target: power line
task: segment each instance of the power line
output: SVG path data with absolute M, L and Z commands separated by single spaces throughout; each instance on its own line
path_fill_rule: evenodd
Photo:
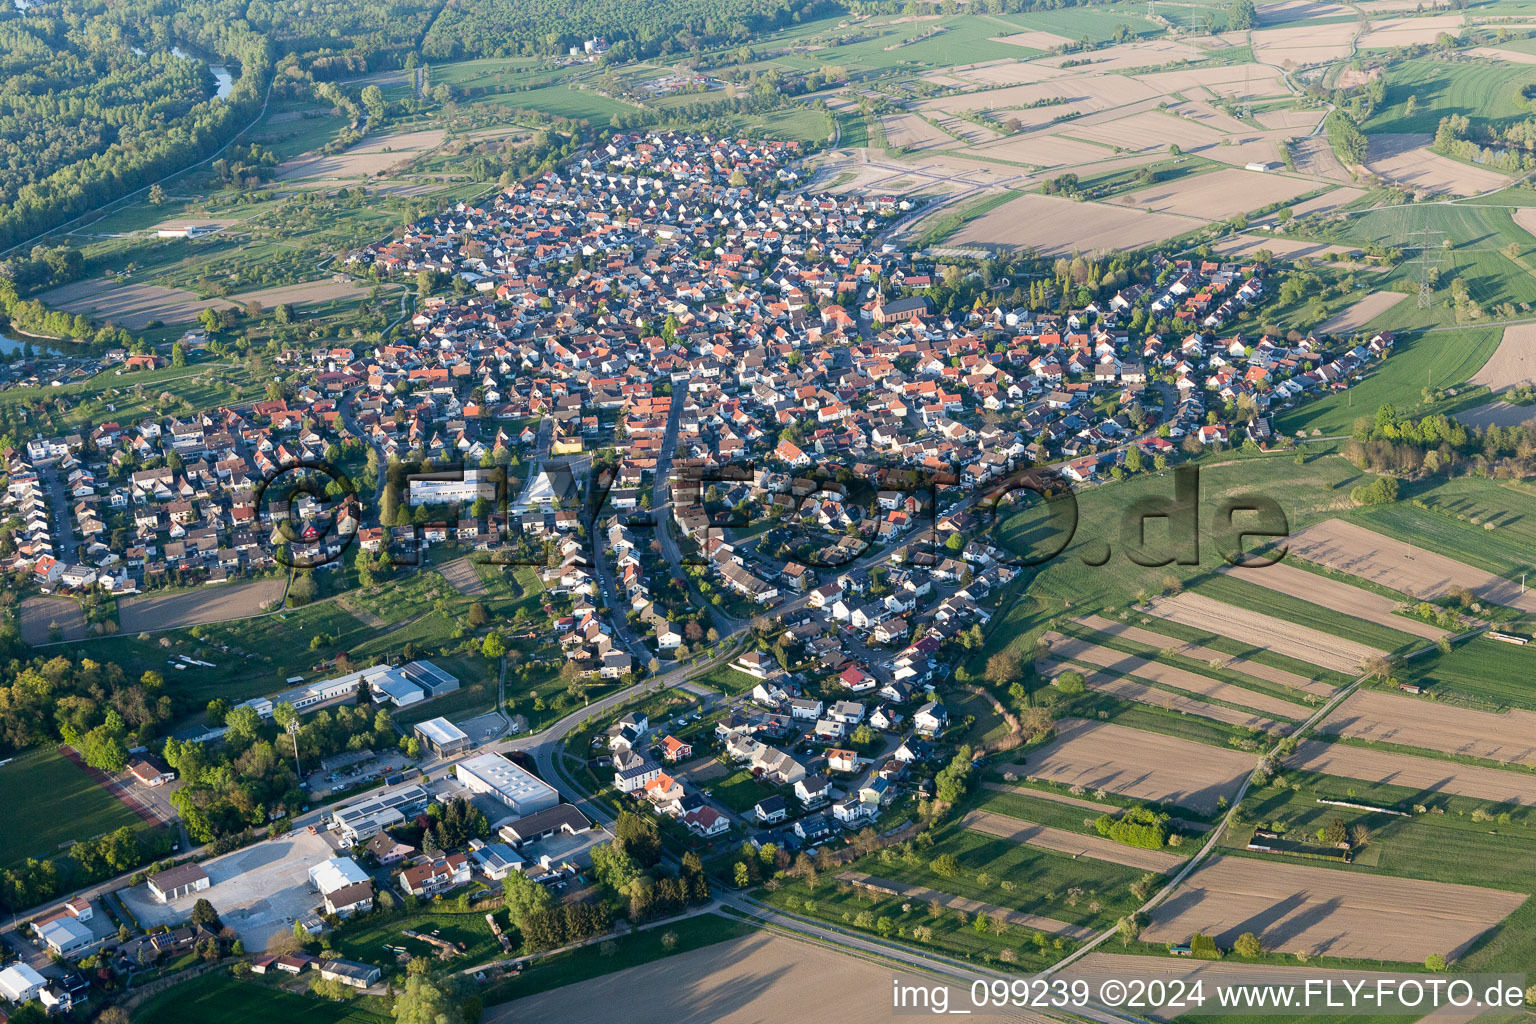
M 1418 293 L 1417 306 L 1421 309 L 1429 308 L 1432 303 L 1433 290 L 1441 259 L 1442 243 L 1446 233 L 1425 227 L 1411 235 L 1418 239 L 1418 244 L 1403 247 L 1408 251 L 1418 251 L 1418 256 L 1412 261 L 1418 265 Z

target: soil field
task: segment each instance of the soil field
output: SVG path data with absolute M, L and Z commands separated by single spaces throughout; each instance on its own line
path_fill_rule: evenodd
M 1354 180 L 1351 174 L 1336 157 L 1325 137 L 1317 136 L 1300 140 L 1293 145 L 1292 150 L 1298 173 L 1340 182 L 1347 183 Z
M 1423 621 L 1395 613 L 1398 604 L 1388 597 L 1292 566 L 1280 563 L 1263 569 L 1225 569 L 1226 574 L 1253 584 L 1323 607 L 1340 614 L 1350 616 L 1430 640 L 1448 635 L 1449 631 Z
M 1320 731 L 1350 738 L 1389 743 L 1470 756 L 1498 762 L 1536 766 L 1536 713 L 1519 710 L 1496 713 L 1457 707 L 1374 690 L 1362 690 L 1355 693 L 1318 726 Z
M 1514 404 L 1501 400 L 1497 400 L 1456 415 L 1456 420 L 1465 426 L 1483 429 L 1494 425 L 1505 427 L 1536 424 L 1536 406 Z
M 961 821 L 963 827 L 983 834 L 1075 857 L 1081 856 L 1145 870 L 1166 874 L 1183 863 L 1184 858 L 1163 851 L 1135 848 L 1097 836 L 1088 836 L 1039 824 L 997 813 L 977 810 L 969 813 Z
M 372 176 L 413 159 L 440 146 L 445 136 L 441 130 L 423 130 L 396 135 L 369 138 L 343 153 L 332 155 L 314 155 L 297 158 L 279 165 L 276 177 L 280 180 L 315 178 L 357 178 L 364 175 Z
M 1270 65 L 1281 66 L 1290 61 L 1297 65 L 1309 65 L 1348 57 L 1351 52 L 1350 40 L 1358 30 L 1358 24 L 1329 23 L 1258 29 L 1251 33 L 1254 60 Z
M 1071 125 L 1063 133 L 1079 139 L 1141 151 L 1166 149 L 1169 143 L 1176 143 L 1186 150 L 1216 145 L 1224 138 L 1224 132 L 1208 125 L 1155 110 L 1151 110 L 1092 125 Z M 1158 210 L 1187 213 L 1188 209 L 1174 209 L 1139 200 L 1136 205 Z M 1148 192 L 1161 191 L 1155 187 Z
M 1358 39 L 1358 46 L 1362 49 L 1387 49 L 1400 46 L 1410 46 L 1433 43 L 1442 32 L 1456 37 L 1464 28 L 1463 16 L 1458 15 L 1405 18 L 1376 18 L 1371 21 L 1371 29 Z
M 1406 293 L 1394 292 L 1375 292 L 1367 295 L 1329 318 L 1319 326 L 1318 332 L 1324 334 L 1349 335 L 1364 328 L 1370 322 L 1406 298 Z
M 329 280 L 277 287 L 215 299 L 203 299 L 189 291 L 147 284 L 116 284 L 100 279 L 89 279 L 49 290 L 37 296 L 45 305 L 68 312 L 86 315 L 132 329 L 143 329 L 152 319 L 171 324 L 191 322 L 206 308 L 239 308 L 253 300 L 268 309 L 285 302 L 291 305 L 313 304 L 339 299 L 362 298 L 367 290 L 351 280 Z
M 1324 258 L 1346 254 L 1351 250 L 1347 247 L 1321 242 L 1302 241 L 1282 238 L 1267 238 L 1260 235 L 1242 234 L 1226 238 L 1212 246 L 1213 250 L 1223 256 L 1240 257 L 1249 256 L 1261 250 L 1266 250 L 1278 257 L 1292 260 L 1304 257 Z
M 462 558 L 439 567 L 439 574 L 462 595 L 482 595 L 487 593 L 487 588 L 470 558 Z
M 1126 624 L 1097 615 L 1088 615 L 1074 621 L 1090 629 L 1160 651 L 1168 650 L 1174 653 L 1246 675 L 1252 678 L 1326 697 L 1331 695 L 1336 688 L 1298 674 L 1172 637 L 1136 626 Z
M 815 1020 L 834 1010 L 838 1024 L 883 1024 L 891 1020 L 892 969 L 821 946 L 763 932 L 663 958 L 489 1008 L 483 1019 L 486 1024 L 568 1024 L 573 1021 L 599 1021 L 613 1017 L 615 1007 L 624 1007 L 624 1017 L 637 1021 L 667 1021 L 671 1024 L 760 1024 L 765 1021 Z M 963 1005 L 964 994 L 956 986 L 949 1005 Z M 903 983 L 918 983 L 919 979 L 902 976 Z M 920 983 L 931 986 L 933 980 L 925 977 Z M 1028 1017 L 1035 1024 L 1042 1018 Z
M 1287 547 L 1294 556 L 1364 579 L 1413 597 L 1432 599 L 1448 595 L 1455 586 L 1465 587 L 1480 599 L 1536 614 L 1536 590 L 1521 594 L 1519 583 L 1506 580 L 1451 559 L 1342 520 L 1330 519 L 1304 529 L 1288 538 Z
M 1386 180 L 1411 188 L 1438 194 L 1471 195 L 1499 188 L 1511 181 L 1510 177 L 1495 171 L 1466 164 L 1432 152 L 1428 147 L 1431 137 L 1424 134 L 1401 134 L 1380 133 L 1368 135 L 1367 169 Z
M 972 221 L 944 242 L 950 245 L 988 245 L 1009 248 L 1030 248 L 1047 255 L 1136 249 L 1201 228 L 1207 223 L 1202 219 L 1132 210 L 1104 203 L 1082 202 L 1030 193 L 1005 204 Z
M 1254 755 L 1115 725 L 1066 718 L 1056 724 L 1057 739 L 1028 753 L 1024 771 L 1031 778 L 1093 790 L 1100 789 L 1129 798 L 1179 805 L 1205 815 L 1217 811 L 1219 798 L 1231 798 L 1255 764 Z
M 1495 47 L 1482 46 L 1484 47 L 1475 47 L 1465 52 L 1479 57 L 1503 61 L 1516 64 L 1536 64 L 1536 54 Z
M 1366 194 L 1363 189 L 1348 187 L 1340 187 L 1292 205 L 1290 209 L 1295 217 L 1303 217 L 1311 214 L 1328 212 L 1346 206 Z
M 994 38 L 990 41 L 1010 44 L 1042 51 L 1047 51 L 1059 46 L 1073 42 L 1073 40 L 1046 31 L 1027 31 Z
M 1316 183 L 1278 174 L 1230 168 L 1152 186 L 1113 198 L 1112 202 L 1162 213 L 1180 214 L 1212 220 L 1225 218 L 1276 202 L 1285 201 L 1314 190 Z
M 973 916 L 979 913 L 990 917 L 1000 912 L 1010 924 L 1016 927 L 1064 936 L 1074 941 L 1082 941 L 1095 934 L 1092 929 L 989 904 L 925 887 L 850 871 L 838 874 L 839 880 L 910 899 L 935 902 L 947 908 L 962 910 Z
M 55 640 L 63 641 L 84 639 L 87 635 L 87 625 L 79 603 L 73 599 L 32 596 L 22 601 L 20 606 L 19 627 L 23 641 L 29 645 L 35 646 Z M 56 638 L 51 627 L 56 624 L 59 632 Z
M 1239 727 L 1267 732 L 1284 732 L 1289 730 L 1290 724 L 1188 696 L 1182 693 L 1157 688 L 1126 677 L 1085 670 L 1079 666 L 1067 662 L 1045 661 L 1036 663 L 1036 670 L 1042 677 L 1053 681 L 1064 672 L 1075 671 L 1083 674 L 1086 687 L 1122 699 L 1222 722 Z
M 1261 866 L 1246 858 L 1214 857 L 1198 868 L 1163 904 L 1151 911 L 1141 939 L 1147 942 L 1185 942 L 1197 930 L 1213 937 L 1219 946 L 1229 947 L 1242 931 L 1255 931 L 1267 951 L 1421 963 L 1432 952 L 1453 958 L 1482 933 L 1505 918 L 1524 902 L 1526 895 L 1490 889 L 1304 866 L 1272 860 Z
M 1252 64 L 1234 64 L 1227 66 L 1172 70 L 1138 76 L 1138 80 L 1150 87 L 1157 95 L 1164 96 L 1177 92 L 1190 99 L 1223 97 L 1235 100 L 1290 96 L 1278 68 L 1257 67 Z
M 1295 719 L 1307 718 L 1308 709 L 1303 705 L 1282 700 L 1174 666 L 1138 657 L 1085 641 L 1048 632 L 1042 638 L 1050 644 L 1052 657 L 1083 662 L 1120 675 L 1132 676 L 1207 698 L 1254 709 L 1269 715 Z
M 1150 614 L 1181 624 L 1263 647 L 1282 655 L 1349 675 L 1357 674 L 1362 664 L 1385 653 L 1379 649 L 1351 641 L 1194 593 L 1184 593 L 1154 599 L 1149 605 Z
M 1506 327 L 1499 346 L 1486 364 L 1469 380 L 1469 384 L 1486 386 L 1496 394 L 1516 384 L 1536 381 L 1536 324 L 1521 324 Z M 1536 210 L 1520 210 L 1515 219 L 1520 223 L 1520 214 L 1536 214 Z
M 127 597 L 119 601 L 120 632 L 129 634 L 190 626 L 198 624 L 250 617 L 261 613 L 282 599 L 286 586 L 286 579 L 280 577 L 245 583 L 210 585 L 194 590 L 169 594 L 149 594 Z
M 918 150 L 945 146 L 955 142 L 948 135 L 916 115 L 907 113 L 882 118 L 882 127 L 888 147 Z
M 1502 770 L 1342 744 L 1307 740 L 1286 763 L 1292 767 L 1317 773 L 1408 788 L 1426 794 L 1442 793 L 1499 802 L 1536 806 L 1536 774 Z

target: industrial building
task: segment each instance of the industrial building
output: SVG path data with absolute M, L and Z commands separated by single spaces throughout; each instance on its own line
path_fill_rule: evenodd
M 431 795 L 421 786 L 409 785 L 380 794 L 371 795 L 332 812 L 332 817 L 343 839 L 349 844 L 365 841 L 386 828 L 403 822 L 408 813 L 413 814 L 431 802 Z
M 418 723 L 413 731 L 426 747 L 441 757 L 451 757 L 469 749 L 473 745 L 468 735 L 445 718 L 439 717 Z
M 521 817 L 556 806 L 560 802 L 558 791 L 499 753 L 485 753 L 459 763 L 456 767 L 457 779 L 474 793 L 494 796 Z

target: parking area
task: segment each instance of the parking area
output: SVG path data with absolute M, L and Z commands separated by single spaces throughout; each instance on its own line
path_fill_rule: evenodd
M 235 930 L 249 951 L 263 950 L 276 932 L 291 932 L 294 920 L 319 905 L 319 898 L 308 879 L 309 868 L 333 856 L 334 852 L 322 837 L 300 830 L 283 839 L 265 842 L 203 863 L 213 885 L 208 890 L 161 905 L 143 884 L 119 892 L 143 927 L 185 922 L 198 898 L 206 898 L 218 911 L 224 924 Z

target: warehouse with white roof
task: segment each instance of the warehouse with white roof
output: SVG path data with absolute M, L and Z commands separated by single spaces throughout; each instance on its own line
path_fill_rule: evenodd
M 486 753 L 468 759 L 456 765 L 457 779 L 474 793 L 494 796 L 520 816 L 557 806 L 560 800 L 558 791 L 499 753 Z

